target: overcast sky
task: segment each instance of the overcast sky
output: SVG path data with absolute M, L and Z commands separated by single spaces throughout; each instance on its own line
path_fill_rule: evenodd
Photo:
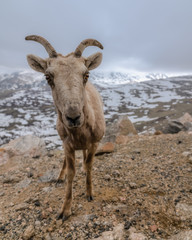
M 53 45 L 57 52 L 64 54 L 74 51 L 77 45 L 83 40 L 87 38 L 94 38 L 100 41 L 104 45 L 103 56 L 103 62 L 99 70 L 121 69 L 152 72 L 192 72 L 192 0 L 99 0 L 95 1 L 91 0 L 0 0 L 0 65 L 17 68 L 28 68 L 26 60 L 26 55 L 30 53 L 44 57 L 48 57 L 44 49 L 40 44 L 33 42 L 24 40 L 25 36 L 31 34 L 35 34 L 43 36 Z M 85 51 L 85 56 L 90 54 L 99 50 L 99 49 L 92 47 Z

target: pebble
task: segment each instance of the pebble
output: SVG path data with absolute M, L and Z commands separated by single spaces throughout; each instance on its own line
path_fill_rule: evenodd
M 15 208 L 15 211 L 21 211 L 29 208 L 29 205 L 26 203 L 20 203 L 22 204 L 18 204 Z
M 184 203 L 178 203 L 176 206 L 176 215 L 180 217 L 182 221 L 183 220 L 192 219 L 192 205 L 191 205 Z
M 158 228 L 157 225 L 151 225 L 150 228 L 151 231 L 153 232 L 157 231 Z
M 41 217 L 42 219 L 46 219 L 48 216 L 46 212 L 44 211 L 41 212 Z
M 93 238 L 99 240 L 120 240 L 124 239 L 124 225 L 121 223 L 120 223 L 114 227 L 112 231 L 106 231 L 102 233 L 101 237 L 97 238 Z
M 118 170 L 114 170 L 112 173 L 113 176 L 115 177 L 119 177 L 120 176 L 120 172 Z
M 83 207 L 80 203 L 78 206 L 79 209 L 82 209 Z
M 28 178 L 25 179 L 16 184 L 16 188 L 22 189 L 23 188 L 27 188 L 31 182 L 32 181 Z
M 131 222 L 130 221 L 126 221 L 124 225 L 124 229 L 127 230 L 131 227 Z
M 104 179 L 108 181 L 112 180 L 111 179 L 111 177 L 108 173 L 107 175 L 105 175 Z
M 33 226 L 34 225 L 29 225 L 26 229 L 23 235 L 23 238 L 24 240 L 28 240 L 34 236 L 35 230 Z
M 185 157 L 190 157 L 188 156 L 192 155 L 192 153 L 190 152 L 186 151 L 182 153 L 182 156 Z
M 45 240 L 52 240 L 52 238 L 50 234 L 51 233 L 47 233 L 45 237 Z
M 45 187 L 41 190 L 47 193 L 52 191 L 52 187 Z
M 48 232 L 52 232 L 53 231 L 53 227 L 49 227 L 47 230 Z
M 8 205 L 11 207 L 15 206 L 14 205 L 14 203 L 12 202 Z
M 35 220 L 35 225 L 38 226 L 42 225 L 41 224 L 41 222 L 37 220 L 36 222 Z
M 130 181 L 129 186 L 131 189 L 136 189 L 137 188 L 137 184 L 133 182 L 131 182 Z
M 192 164 L 192 156 L 190 156 L 188 160 L 188 162 Z
M 54 212 L 53 211 L 52 207 L 50 207 L 46 210 L 50 213 Z
M 4 192 L 0 192 L 0 197 L 4 196 L 6 194 Z

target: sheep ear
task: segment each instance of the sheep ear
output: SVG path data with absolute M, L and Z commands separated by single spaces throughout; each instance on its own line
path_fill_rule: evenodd
M 89 71 L 90 70 L 97 68 L 100 64 L 102 60 L 102 53 L 98 52 L 94 54 L 93 54 L 90 56 L 85 60 L 85 64 Z
M 41 58 L 31 54 L 32 55 L 27 55 L 27 60 L 30 67 L 36 71 L 45 73 L 45 72 L 47 68 L 47 61 Z

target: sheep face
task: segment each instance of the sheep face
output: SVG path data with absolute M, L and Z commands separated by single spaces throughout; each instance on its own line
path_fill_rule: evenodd
M 79 57 L 76 56 L 74 52 L 66 56 L 62 56 L 60 53 L 57 57 L 45 59 L 45 60 L 33 55 L 28 55 L 27 58 L 29 65 L 35 70 L 44 73 L 48 83 L 51 88 L 54 101 L 60 119 L 67 128 L 74 128 L 81 127 L 84 122 L 84 113 L 83 109 L 86 102 L 86 93 L 85 89 L 86 83 L 88 79 L 89 70 L 96 68 L 101 63 L 102 57 L 102 53 L 96 53 L 87 58 Z
M 88 70 L 86 66 L 85 67 L 85 62 L 83 58 L 76 58 L 70 55 L 71 56 L 65 57 L 60 56 L 55 59 L 51 59 L 46 62 L 48 66 L 45 72 L 45 75 L 49 85 L 50 85 L 54 102 L 61 120 L 67 128 L 74 128 L 81 127 L 84 122 L 84 111 L 83 111 L 86 100 L 85 86 L 88 79 Z

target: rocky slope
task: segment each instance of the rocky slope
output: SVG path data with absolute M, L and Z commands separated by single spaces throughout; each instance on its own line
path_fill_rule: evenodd
M 62 204 L 65 193 L 65 187 L 63 183 L 55 187 L 55 180 L 61 167 L 63 158 L 63 152 L 59 150 L 53 150 L 46 153 L 42 156 L 38 155 L 18 156 L 11 157 L 8 161 L 1 162 L 0 171 L 0 239 L 44 239 L 48 240 L 71 239 L 117 239 L 121 240 L 126 239 L 136 240 L 153 239 L 192 239 L 192 224 L 192 136 L 191 132 L 182 132 L 173 135 L 165 134 L 149 136 L 131 136 L 126 144 L 116 145 L 113 153 L 96 156 L 93 170 L 94 192 L 94 202 L 87 203 L 85 195 L 85 176 L 82 170 L 82 153 L 77 151 L 76 174 L 73 187 L 74 197 L 71 217 L 64 223 L 60 220 L 56 220 L 57 213 Z
M 98 89 L 103 99 L 106 123 L 110 123 L 118 119 L 120 115 L 128 115 L 131 121 L 135 123 L 136 128 L 139 132 L 148 131 L 154 131 L 154 128 L 159 129 L 170 119 L 179 118 L 186 112 L 192 115 L 192 76 L 168 77 L 161 74 L 145 74 L 147 73 L 128 74 L 116 72 L 104 73 L 92 72 L 90 75 L 90 80 Z M 27 70 L 11 72 L 1 73 L 0 67 L 0 145 L 4 144 L 17 137 L 29 134 L 34 134 L 42 138 L 44 138 L 49 149 L 61 146 L 61 142 L 58 136 L 55 128 L 56 120 L 56 115 L 51 92 L 42 74 Z

